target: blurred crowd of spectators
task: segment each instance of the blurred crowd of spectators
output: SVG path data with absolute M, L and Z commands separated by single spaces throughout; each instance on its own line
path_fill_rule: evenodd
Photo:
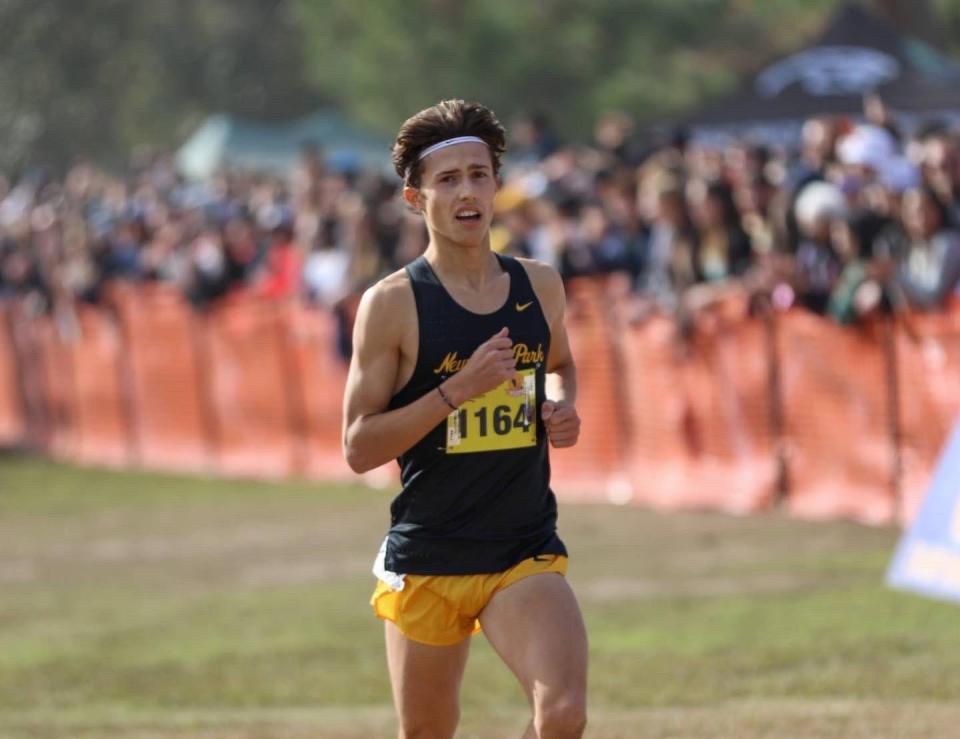
M 800 306 L 843 323 L 853 323 L 870 314 L 907 307 L 932 311 L 947 304 L 960 287 L 960 131 L 943 122 L 928 122 L 907 133 L 894 122 L 878 100 L 870 100 L 862 123 L 838 116 L 807 120 L 796 147 L 761 145 L 740 139 L 719 144 L 692 141 L 680 130 L 659 146 L 642 147 L 634 139 L 630 118 L 610 113 L 597 123 L 592 148 L 561 148 L 553 135 L 538 135 L 535 125 L 501 195 L 501 217 L 495 233 L 512 249 L 557 264 L 565 276 L 622 270 L 631 276 L 638 316 L 650 310 L 669 311 L 682 319 L 732 290 L 770 297 L 778 307 Z M 549 142 L 546 152 L 536 142 Z
M 541 259 L 558 267 L 564 277 L 611 272 L 628 274 L 638 318 L 654 310 L 685 316 L 731 289 L 770 296 L 778 306 L 797 304 L 847 324 L 873 312 L 906 305 L 932 310 L 948 302 L 960 280 L 960 134 L 945 124 L 929 123 L 907 134 L 876 105 L 860 124 L 844 118 L 813 119 L 804 124 L 800 144 L 791 148 L 736 141 L 706 146 L 676 130 L 658 145 L 635 137 L 632 120 L 621 112 L 604 115 L 597 123 L 591 145 L 565 145 L 543 116 L 515 121 L 491 238 L 495 250 Z M 122 178 L 82 163 L 58 179 L 33 171 L 12 182 L 0 176 L 0 298 L 18 299 L 32 312 L 70 312 L 77 301 L 99 302 L 110 280 L 161 281 L 176 285 L 198 308 L 237 293 L 277 299 L 300 295 L 343 315 L 346 327 L 350 307 L 365 286 L 416 257 L 427 245 L 422 218 L 403 207 L 397 179 L 383 172 L 338 171 L 329 167 L 317 147 L 305 146 L 299 166 L 288 177 L 232 172 L 201 183 L 181 179 L 169 156 L 153 157 Z

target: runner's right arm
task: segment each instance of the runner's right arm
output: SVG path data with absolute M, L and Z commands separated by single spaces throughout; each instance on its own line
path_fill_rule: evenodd
M 396 458 L 416 444 L 452 411 L 438 391 L 431 391 L 406 406 L 387 411 L 397 381 L 400 364 L 400 349 L 405 323 L 416 319 L 405 306 L 403 290 L 410 289 L 395 279 L 379 283 L 366 292 L 361 300 L 354 330 L 354 351 L 348 375 L 344 399 L 343 448 L 348 465 L 357 473 L 369 471 Z M 498 386 L 515 374 L 515 360 L 508 332 L 504 329 L 477 349 L 462 370 L 442 384 L 444 394 L 456 407 L 469 399 Z

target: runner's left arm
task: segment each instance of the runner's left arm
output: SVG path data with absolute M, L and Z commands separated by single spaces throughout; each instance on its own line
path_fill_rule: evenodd
M 581 421 L 576 409 L 577 389 L 577 371 L 570 347 L 564 321 L 565 313 L 565 293 L 561 278 L 554 268 L 532 260 L 522 260 L 529 274 L 551 332 L 550 348 L 546 371 L 557 376 L 555 398 L 545 400 L 541 407 L 541 416 L 545 424 L 549 440 L 554 447 L 566 447 L 575 445 L 578 439 Z

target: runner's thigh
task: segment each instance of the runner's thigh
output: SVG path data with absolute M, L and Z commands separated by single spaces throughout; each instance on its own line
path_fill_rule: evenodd
M 421 725 L 425 723 L 430 724 L 434 718 L 442 722 L 451 718 L 455 723 L 459 710 L 459 690 L 469 650 L 470 637 L 452 646 L 432 646 L 409 639 L 391 622 L 387 621 L 385 625 L 388 665 L 396 708 L 403 724 Z
M 577 601 L 565 577 L 557 573 L 545 573 L 524 578 L 498 592 L 479 616 L 483 630 L 494 648 L 519 679 L 530 699 L 540 701 L 551 694 L 573 692 L 583 695 L 586 689 L 587 639 L 584 625 Z

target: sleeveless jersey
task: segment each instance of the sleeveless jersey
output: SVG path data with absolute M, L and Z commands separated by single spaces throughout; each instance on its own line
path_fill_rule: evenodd
M 556 533 L 556 499 L 549 486 L 550 471 L 545 430 L 540 414 L 550 342 L 550 330 L 524 267 L 513 258 L 496 255 L 501 267 L 511 276 L 507 302 L 492 314 L 476 314 L 462 307 L 447 292 L 423 256 L 406 267 L 415 298 L 419 331 L 418 355 L 412 378 L 390 401 L 390 409 L 402 407 L 427 394 L 464 367 L 475 349 L 507 326 L 517 361 L 518 377 L 463 404 L 398 459 L 403 489 L 391 504 L 391 526 L 385 543 L 384 564 L 389 572 L 428 575 L 459 575 L 499 572 L 538 554 L 567 554 Z

